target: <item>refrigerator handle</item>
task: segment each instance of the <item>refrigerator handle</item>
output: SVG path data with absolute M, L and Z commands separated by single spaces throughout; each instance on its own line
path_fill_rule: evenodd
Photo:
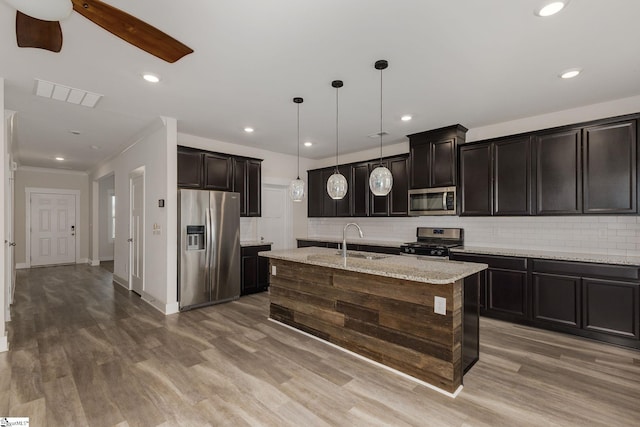
M 211 245 L 211 225 L 211 213 L 208 207 L 205 211 L 205 282 L 209 287 L 210 281 L 210 277 L 211 273 L 210 271 Z

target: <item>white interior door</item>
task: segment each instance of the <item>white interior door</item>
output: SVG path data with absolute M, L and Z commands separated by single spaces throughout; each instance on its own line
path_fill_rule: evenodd
M 76 263 L 76 196 L 69 194 L 43 193 L 31 193 L 30 202 L 30 266 L 37 266 Z
M 14 254 L 15 250 L 14 231 L 14 217 L 13 213 L 14 197 L 14 172 L 9 169 L 7 176 L 8 176 L 5 197 L 5 236 L 7 244 L 5 255 L 5 279 L 7 294 L 7 299 L 6 304 L 8 305 L 13 303 L 15 278 L 15 265 Z
M 130 279 L 131 289 L 135 292 L 141 295 L 144 287 L 144 174 L 136 174 L 130 176 L 131 211 L 130 216 L 130 236 L 129 240 L 130 244 Z
M 264 237 L 265 241 L 273 242 L 272 250 L 288 249 L 289 243 L 289 233 L 290 213 L 291 205 L 288 196 L 288 186 L 266 185 L 265 183 L 262 190 L 262 209 L 261 218 L 258 219 L 258 237 Z

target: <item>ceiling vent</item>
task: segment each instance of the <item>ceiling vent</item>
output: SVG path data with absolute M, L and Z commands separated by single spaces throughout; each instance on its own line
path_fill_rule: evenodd
M 385 131 L 380 131 L 382 132 L 378 132 L 368 135 L 369 138 L 379 138 L 380 136 L 384 136 L 389 135 L 389 133 Z
M 42 80 L 36 79 L 35 91 L 36 95 L 47 98 L 53 99 L 87 107 L 94 108 L 103 95 L 98 94 L 79 89 L 74 88 Z

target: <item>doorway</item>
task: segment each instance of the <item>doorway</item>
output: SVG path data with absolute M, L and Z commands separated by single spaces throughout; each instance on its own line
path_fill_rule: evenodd
M 142 296 L 144 288 L 144 195 L 144 169 L 133 171 L 129 176 L 130 184 L 130 236 L 128 240 L 130 245 L 130 278 L 131 290 Z
M 258 219 L 258 237 L 268 241 L 273 242 L 272 246 L 272 250 L 288 249 L 292 247 L 292 203 L 288 195 L 288 183 L 286 184 L 263 184 L 262 193 L 262 209 L 261 218 Z
M 28 238 L 26 240 L 26 259 L 27 267 L 76 263 L 79 250 L 78 220 L 79 216 L 79 191 L 75 190 L 55 189 L 46 189 L 26 188 L 27 213 L 26 230 Z

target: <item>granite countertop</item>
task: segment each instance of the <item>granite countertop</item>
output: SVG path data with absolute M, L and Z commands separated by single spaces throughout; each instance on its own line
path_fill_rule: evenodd
M 349 254 L 369 256 L 373 259 L 349 257 L 345 260 L 335 249 L 312 247 L 295 249 L 260 252 L 259 255 L 270 258 L 363 273 L 395 278 L 412 281 L 435 284 L 448 284 L 486 269 L 486 264 L 441 260 L 416 256 L 408 256 L 392 255 L 353 251 L 348 251 Z
M 376 246 L 393 247 L 398 247 L 407 242 L 389 241 L 369 240 L 365 238 L 360 238 L 355 235 L 347 236 L 347 244 L 366 245 Z M 315 241 L 322 242 L 342 243 L 342 239 L 335 237 L 299 237 L 295 240 Z
M 264 241 L 241 241 L 240 243 L 241 247 L 264 246 L 262 245 L 272 245 L 273 243 L 274 242 Z
M 450 249 L 453 252 L 508 256 L 533 258 L 557 260 L 612 264 L 636 266 L 640 266 L 640 257 L 632 256 L 581 253 L 520 249 L 497 248 L 493 247 L 475 247 L 465 246 Z

